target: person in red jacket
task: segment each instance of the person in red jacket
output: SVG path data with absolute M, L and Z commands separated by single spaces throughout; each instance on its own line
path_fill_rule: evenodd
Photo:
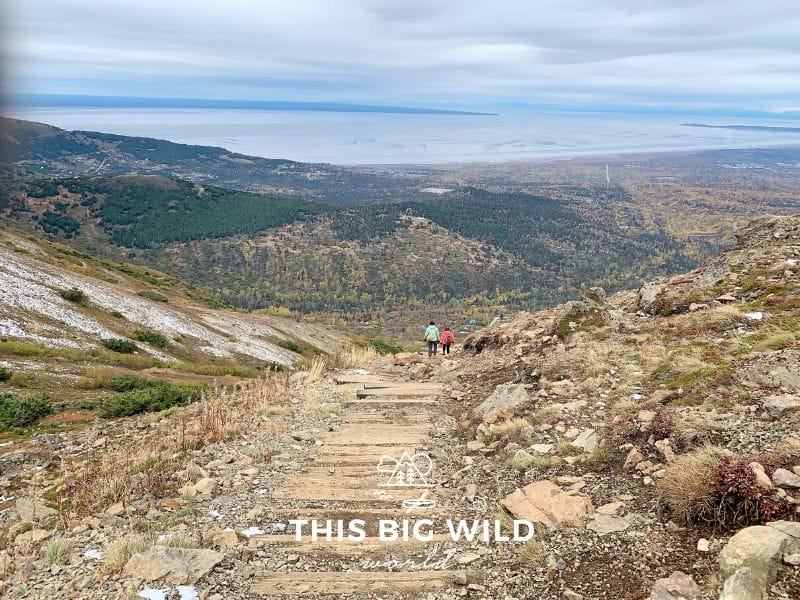
M 442 347 L 442 351 L 443 355 L 449 355 L 450 351 L 450 346 L 455 342 L 455 338 L 453 333 L 449 327 L 445 327 L 440 336 L 440 343 Z

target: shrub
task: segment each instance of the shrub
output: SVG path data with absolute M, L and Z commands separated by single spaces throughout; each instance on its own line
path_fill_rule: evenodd
M 134 332 L 133 337 L 137 340 L 141 342 L 147 343 L 155 347 L 164 348 L 168 346 L 168 340 L 164 335 L 158 332 L 149 330 L 138 330 Z
M 72 288 L 60 290 L 59 295 L 64 299 L 70 302 L 76 303 L 82 305 L 86 305 L 88 300 L 87 294 L 80 289 L 76 287 L 72 287 Z
M 402 347 L 392 342 L 385 340 L 376 339 L 371 341 L 371 345 L 378 353 L 383 355 L 388 354 L 396 354 L 403 351 Z
M 10 380 L 13 374 L 11 370 L 4 368 L 0 367 L 0 382 Z
M 4 428 L 21 427 L 25 427 L 34 423 L 41 418 L 53 414 L 54 409 L 49 397 L 43 395 L 29 398 L 21 398 L 13 394 L 0 394 L 0 426 Z
M 130 354 L 137 350 L 137 347 L 135 343 L 131 341 L 117 338 L 107 338 L 100 341 L 107 348 L 112 351 L 124 354 Z
M 122 318 L 124 318 L 124 316 L 120 311 L 116 310 L 112 310 L 110 313 L 113 317 L 121 319 Z
M 122 538 L 108 544 L 104 550 L 104 556 L 106 564 L 114 570 L 118 570 L 122 568 L 134 554 L 145 552 L 154 545 L 155 541 L 151 535 L 128 534 Z
M 129 416 L 145 412 L 154 412 L 164 410 L 173 406 L 182 406 L 201 400 L 205 386 L 197 385 L 182 386 L 160 381 L 135 387 L 116 396 L 106 399 L 103 403 L 100 410 L 100 415 L 107 418 Z
M 286 349 L 299 354 L 302 353 L 302 349 L 300 345 L 294 341 L 288 340 L 279 340 L 277 344 L 279 346 Z
M 776 488 L 765 488 L 757 483 L 755 473 L 749 462 L 745 460 L 734 461 L 731 457 L 724 457 L 715 469 L 715 490 L 718 501 L 719 521 L 729 526 L 741 527 L 776 520 L 788 509 L 788 503 L 778 496 Z
M 168 302 L 168 298 L 162 294 L 151 290 L 145 290 L 137 292 L 137 295 L 154 301 L 161 302 Z
M 54 537 L 47 541 L 44 550 L 45 562 L 48 566 L 59 565 L 65 565 L 69 560 L 69 555 L 70 547 L 68 541 L 61 537 Z

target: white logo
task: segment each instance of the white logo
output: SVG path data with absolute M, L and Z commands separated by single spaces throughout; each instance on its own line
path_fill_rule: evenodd
M 427 453 L 417 453 L 412 456 L 405 450 L 399 459 L 386 455 L 382 456 L 377 467 L 377 471 L 382 474 L 388 475 L 387 481 L 378 486 L 385 488 L 426 488 L 419 498 L 403 500 L 402 505 L 408 514 L 416 508 L 434 508 L 436 504 L 435 500 L 428 499 L 429 489 L 436 486 L 428 482 L 428 478 L 431 474 L 433 469 L 433 461 Z M 380 493 L 381 497 L 386 498 L 386 493 Z

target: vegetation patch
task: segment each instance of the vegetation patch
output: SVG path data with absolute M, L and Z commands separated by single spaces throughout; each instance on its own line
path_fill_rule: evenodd
M 168 346 L 168 339 L 162 334 L 158 332 L 150 330 L 136 330 L 132 337 L 138 341 L 150 344 L 152 346 L 160 348 L 164 348 Z
M 6 429 L 27 427 L 35 423 L 40 419 L 53 414 L 54 408 L 48 396 L 43 395 L 26 398 L 22 398 L 13 394 L 0 394 L 0 428 Z
M 138 292 L 137 291 L 137 295 L 157 302 L 162 302 L 166 303 L 169 299 L 161 293 L 151 290 L 143 290 Z
M 85 306 L 88 304 L 88 298 L 86 294 L 80 289 L 76 287 L 72 287 L 72 288 L 60 290 L 59 295 L 64 299 L 70 302 Z
M 101 340 L 101 343 L 108 349 L 121 354 L 131 354 L 138 349 L 135 343 L 131 341 L 117 338 L 106 338 Z
M 299 344 L 291 340 L 284 340 L 277 341 L 277 345 L 281 347 L 299 354 L 303 351 Z
M 100 415 L 107 418 L 129 416 L 145 412 L 155 412 L 176 406 L 183 406 L 201 400 L 206 386 L 200 385 L 178 385 L 167 382 L 142 380 L 132 381 L 136 378 L 130 378 L 129 382 L 121 381 L 122 385 L 120 387 L 128 390 L 116 396 L 105 399 L 100 407 Z
M 0 367 L 0 382 L 5 381 L 7 381 L 11 379 L 13 374 L 12 371 L 6 368 Z
M 375 339 L 370 342 L 370 344 L 378 353 L 383 355 L 390 354 L 395 354 L 399 353 L 403 351 L 402 347 L 396 343 L 387 340 Z

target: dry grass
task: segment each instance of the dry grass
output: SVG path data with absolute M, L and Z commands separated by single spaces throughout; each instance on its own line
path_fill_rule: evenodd
M 361 367 L 377 359 L 381 356 L 373 347 L 369 346 L 364 347 L 358 346 L 354 346 L 349 348 L 343 349 L 331 355 L 319 355 L 313 358 L 307 365 L 305 380 L 306 383 L 312 383 L 318 381 L 324 377 L 328 372 L 340 369 L 348 369 Z
M 132 556 L 139 553 L 145 552 L 155 544 L 155 540 L 152 535 L 144 534 L 129 534 L 106 545 L 103 552 L 104 561 L 107 567 L 114 571 L 120 571 Z
M 202 547 L 199 541 L 195 536 L 185 534 L 171 534 L 158 541 L 158 544 L 162 546 L 177 548 L 194 549 Z
M 192 452 L 208 444 L 221 442 L 241 434 L 252 418 L 282 407 L 288 396 L 288 381 L 285 375 L 279 373 L 229 389 L 220 389 L 195 404 L 176 409 L 166 416 L 162 413 L 149 417 L 152 426 L 141 436 L 126 436 L 126 444 L 114 447 L 107 447 L 98 453 L 72 460 L 63 460 L 62 467 L 66 484 L 56 490 L 55 496 L 65 521 L 70 522 L 85 515 L 100 512 L 112 504 L 145 494 L 160 498 L 175 494 L 176 489 L 186 482 L 184 469 L 192 457 Z
M 44 556 L 45 562 L 48 566 L 59 565 L 63 565 L 67 563 L 69 559 L 70 546 L 68 541 L 61 537 L 53 537 L 44 545 Z
M 723 448 L 707 446 L 691 453 L 681 456 L 667 468 L 664 476 L 657 485 L 659 507 L 679 522 L 687 524 L 706 519 L 713 514 L 715 508 L 714 493 L 714 468 L 727 453 Z
M 545 562 L 547 555 L 547 549 L 544 543 L 537 539 L 531 539 L 522 546 L 517 555 L 519 563 L 530 568 L 534 568 L 542 566 Z

